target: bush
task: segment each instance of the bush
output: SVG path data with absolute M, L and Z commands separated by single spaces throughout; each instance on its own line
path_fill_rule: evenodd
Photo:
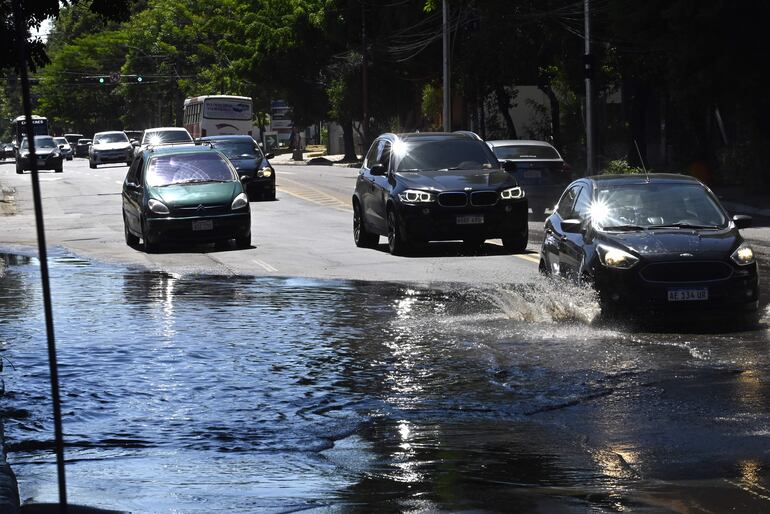
M 601 174 L 642 174 L 646 172 L 641 167 L 631 166 L 626 159 L 619 159 L 617 160 L 613 160 L 608 162 L 607 166 L 601 171 Z

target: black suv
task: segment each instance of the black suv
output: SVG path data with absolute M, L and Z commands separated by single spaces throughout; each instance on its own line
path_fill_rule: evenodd
M 488 146 L 475 133 L 463 131 L 450 133 L 435 133 L 383 134 L 374 141 L 360 170 L 352 200 L 354 213 L 353 224 L 355 244 L 360 247 L 376 247 L 380 235 L 387 235 L 390 253 L 398 255 L 408 254 L 416 246 L 435 240 L 463 240 L 468 246 L 481 246 L 486 239 L 501 238 L 506 250 L 517 253 L 525 250 L 528 239 L 528 206 L 525 194 L 513 175 L 503 168 Z

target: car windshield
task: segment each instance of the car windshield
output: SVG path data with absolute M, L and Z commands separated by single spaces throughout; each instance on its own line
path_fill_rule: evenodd
M 35 136 L 35 144 L 36 150 L 42 150 L 53 149 L 58 148 L 52 137 L 48 136 Z M 23 150 L 28 149 L 28 140 L 25 138 L 22 142 L 20 148 Z
M 108 134 L 103 134 L 95 136 L 93 143 L 96 144 L 121 143 L 129 142 L 127 136 L 123 133 L 110 133 Z
M 698 184 L 672 183 L 668 184 L 654 183 L 611 186 L 602 186 L 596 191 L 595 199 L 589 208 L 589 212 L 593 225 L 600 229 L 609 230 L 626 230 L 630 228 L 641 230 L 660 228 L 724 228 L 728 224 L 728 219 L 714 198 L 705 188 Z
M 57 137 L 53 139 L 57 144 L 61 144 L 68 145 L 68 143 L 66 139 L 62 137 Z
M 396 161 L 395 171 L 416 171 L 470 169 L 488 169 L 499 168 L 499 164 L 495 160 L 493 155 L 486 145 L 480 141 L 467 139 L 451 138 L 451 139 L 405 142 L 397 141 L 394 147 L 394 157 Z
M 155 145 L 167 143 L 177 143 L 192 142 L 192 139 L 188 132 L 184 130 L 170 130 L 166 131 L 158 131 L 145 133 L 142 143 L 147 144 Z
M 248 159 L 254 159 L 262 156 L 261 155 L 255 144 L 247 141 L 213 141 L 211 145 L 231 159 L 237 158 Z
M 560 157 L 554 148 L 548 146 L 536 145 L 509 145 L 505 146 L 497 146 L 493 147 L 493 151 L 498 159 L 548 159 L 546 160 L 560 159 Z
M 81 139 L 79 140 L 78 140 L 77 144 L 84 145 L 89 143 L 91 141 L 88 139 Z
M 148 185 L 152 187 L 187 183 L 232 181 L 236 179 L 226 161 L 217 152 L 198 152 L 190 153 L 156 156 L 150 160 L 147 170 L 146 180 Z

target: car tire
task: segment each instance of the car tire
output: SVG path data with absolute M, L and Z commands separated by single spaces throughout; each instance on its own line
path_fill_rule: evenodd
M 468 238 L 463 240 L 463 246 L 466 251 L 477 251 L 483 248 L 485 243 L 485 239 L 481 238 Z
M 97 166 L 94 162 L 89 159 L 89 167 L 92 169 L 96 169 L 97 167 Z
M 139 237 L 135 236 L 134 234 L 130 232 L 128 223 L 124 213 L 123 217 L 125 241 L 128 246 L 134 248 L 139 242 Z
M 23 174 L 23 169 L 18 166 L 16 168 L 16 173 L 19 174 Z
M 55 173 L 62 173 L 63 171 L 63 163 L 61 163 L 54 169 Z
M 390 209 L 387 214 L 388 228 L 388 246 L 389 250 L 392 255 L 399 255 L 403 256 L 408 255 L 411 249 L 408 242 L 400 230 L 397 216 L 394 210 Z
M 246 249 L 251 247 L 251 233 L 249 232 L 246 236 L 240 237 L 235 238 L 235 243 L 237 248 L 242 249 Z
M 361 212 L 360 206 L 358 202 L 354 202 L 353 207 L 353 231 L 354 241 L 357 247 L 366 248 L 376 248 L 379 243 L 379 235 L 367 231 L 365 225 Z
M 515 235 L 502 238 L 503 245 L 506 251 L 513 253 L 523 253 L 526 249 L 528 242 L 528 226 L 520 233 Z

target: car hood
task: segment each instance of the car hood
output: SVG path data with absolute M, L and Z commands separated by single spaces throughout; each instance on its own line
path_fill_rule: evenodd
M 251 171 L 255 170 L 260 169 L 268 165 L 260 158 L 245 158 L 241 159 L 237 158 L 231 158 L 230 161 L 239 171 Z
M 95 150 L 128 150 L 132 145 L 128 142 L 119 142 L 117 143 L 107 143 L 93 144 L 92 147 Z
M 624 247 L 639 255 L 655 259 L 673 256 L 679 257 L 683 254 L 690 254 L 696 258 L 703 259 L 724 259 L 738 244 L 740 237 L 734 229 L 715 230 L 703 230 L 683 229 L 665 230 L 661 229 L 642 232 L 611 234 L 604 233 L 602 238 L 606 243 Z
M 234 182 L 216 183 L 183 184 L 150 188 L 150 196 L 159 200 L 168 206 L 181 207 L 198 205 L 203 204 L 205 205 L 230 203 L 238 193 L 242 192 L 242 187 L 239 182 Z
M 483 190 L 496 189 L 506 186 L 512 187 L 516 186 L 516 181 L 510 174 L 502 170 L 450 170 L 444 171 L 399 172 L 395 174 L 406 188 L 416 188 L 437 191 L 447 191 L 464 190 L 468 188 Z

